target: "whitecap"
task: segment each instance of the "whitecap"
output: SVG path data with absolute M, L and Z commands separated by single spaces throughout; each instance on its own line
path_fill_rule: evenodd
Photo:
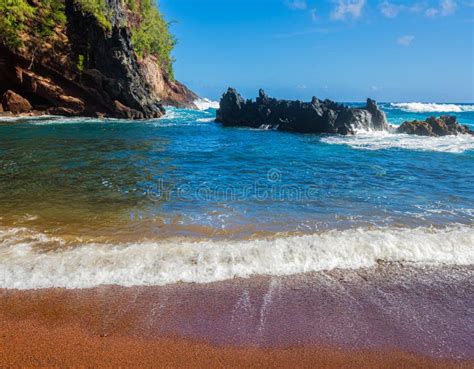
M 204 99 L 199 99 L 194 101 L 194 105 L 200 110 L 217 109 L 219 108 L 219 102 L 210 100 L 206 98 L 202 98 Z
M 390 106 L 407 112 L 418 113 L 436 113 L 434 112 L 449 113 L 474 112 L 474 105 L 452 104 L 427 103 L 415 102 L 410 102 L 408 103 L 391 103 Z

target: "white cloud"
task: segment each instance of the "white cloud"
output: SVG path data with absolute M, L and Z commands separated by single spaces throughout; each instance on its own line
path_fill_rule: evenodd
M 415 36 L 411 35 L 403 35 L 405 36 L 401 36 L 397 39 L 397 43 L 400 45 L 405 46 L 410 46 L 415 39 Z
M 314 9 L 311 9 L 310 14 L 311 12 L 311 18 L 313 22 L 316 22 L 318 19 L 317 9 L 316 8 L 312 8 Z
M 425 13 L 426 16 L 429 17 L 434 17 L 438 15 L 439 14 L 439 10 L 435 8 L 428 8 Z
M 401 5 L 397 5 L 390 2 L 386 0 L 379 4 L 379 6 L 380 10 L 383 15 L 389 18 L 395 18 L 400 12 L 403 8 L 403 6 Z
M 446 16 L 452 14 L 456 11 L 457 5 L 456 1 L 452 0 L 442 0 L 440 4 L 441 10 L 441 14 L 442 16 Z
M 416 3 L 415 3 L 409 7 L 408 8 L 409 11 L 413 13 L 419 13 L 423 11 L 426 7 L 426 3 L 422 2 L 418 2 Z
M 439 5 L 440 6 L 436 8 L 434 7 L 429 8 L 425 11 L 425 15 L 428 17 L 447 16 L 452 14 L 456 11 L 457 7 L 457 4 L 455 0 L 440 0 Z
M 401 4 L 393 3 L 388 0 L 384 0 L 379 3 L 379 7 L 380 11 L 385 17 L 390 18 L 395 18 L 403 12 L 418 13 L 424 12 L 425 16 L 430 17 L 438 17 L 447 16 L 455 12 L 458 6 L 456 0 L 439 0 L 438 6 L 433 6 L 427 7 L 427 2 L 417 2 L 410 4 Z
M 348 18 L 352 18 L 355 19 L 360 17 L 363 9 L 366 3 L 366 0 L 335 0 L 336 5 L 335 9 L 331 12 L 331 19 L 336 20 L 344 20 Z
M 307 9 L 307 5 L 306 0 L 286 0 L 285 3 L 288 8 L 298 10 L 303 10 Z

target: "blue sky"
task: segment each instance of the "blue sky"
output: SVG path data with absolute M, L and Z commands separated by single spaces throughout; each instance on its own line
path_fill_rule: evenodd
M 160 7 L 168 21 L 176 21 L 171 28 L 179 42 L 174 52 L 176 77 L 202 96 L 217 99 L 229 85 L 235 87 L 246 97 L 256 97 L 258 88 L 264 87 L 268 94 L 279 97 L 309 99 L 312 95 L 343 101 L 361 101 L 369 96 L 381 101 L 474 102 L 474 0 L 422 0 L 418 1 L 370 0 L 159 0 Z

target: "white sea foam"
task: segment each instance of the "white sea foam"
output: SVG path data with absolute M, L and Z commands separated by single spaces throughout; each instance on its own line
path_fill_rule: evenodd
M 184 125 L 188 125 L 196 121 L 196 112 L 191 110 L 185 109 L 181 109 L 173 107 L 166 107 L 166 114 L 162 117 L 157 120 L 146 121 L 147 124 L 150 123 L 154 125 L 161 126 L 169 126 Z
M 43 235 L 29 235 L 26 229 L 11 229 L 0 231 L 0 288 L 35 289 L 56 287 L 73 288 L 89 288 L 97 286 L 114 284 L 123 286 L 164 285 L 179 282 L 205 283 L 255 275 L 288 275 L 341 268 L 354 269 L 374 266 L 380 260 L 393 262 L 425 264 L 474 265 L 474 228 L 460 225 L 442 229 L 423 228 L 411 229 L 390 228 L 370 230 L 356 229 L 341 231 L 334 230 L 319 234 L 271 239 L 236 241 L 174 241 L 150 242 L 122 245 L 89 244 L 59 251 L 42 251 L 37 245 L 52 241 Z
M 443 104 L 433 103 L 429 103 L 411 102 L 409 103 L 391 103 L 390 105 L 395 108 L 400 109 L 407 112 L 420 113 L 433 113 L 438 112 L 447 113 L 451 113 L 474 112 L 474 105 Z
M 336 135 L 323 137 L 320 141 L 331 144 L 347 145 L 356 149 L 371 150 L 376 150 L 397 148 L 420 151 L 432 151 L 439 152 L 462 153 L 466 151 L 474 150 L 474 136 L 470 135 L 463 135 L 436 137 L 428 137 L 404 134 L 398 134 L 387 132 L 377 132 L 359 131 L 355 136 L 342 136 Z
M 0 116 L 0 122 L 11 122 L 42 121 L 47 121 L 60 118 L 58 116 L 48 115 L 29 116 L 23 115 L 25 116 L 17 116 L 13 115 L 11 116 Z
M 219 107 L 219 102 L 210 100 L 206 98 L 202 98 L 204 99 L 199 99 L 194 101 L 194 103 L 199 110 L 218 109 Z
M 38 116 L 18 116 L 0 117 L 0 123 L 27 123 L 31 125 L 52 125 L 86 123 L 97 123 L 120 122 L 127 122 L 126 120 L 122 120 L 111 118 L 102 118 L 80 117 L 68 117 L 49 115 L 42 115 Z

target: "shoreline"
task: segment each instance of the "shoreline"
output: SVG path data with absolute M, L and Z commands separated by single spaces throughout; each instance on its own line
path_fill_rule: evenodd
M 241 367 L 258 366 L 267 367 L 284 366 L 307 367 L 316 362 L 322 367 L 460 367 L 471 367 L 474 361 L 469 329 L 468 307 L 471 301 L 472 285 L 468 282 L 472 268 L 410 268 L 384 265 L 368 270 L 327 272 L 287 277 L 258 277 L 206 284 L 179 284 L 160 287 L 132 287 L 106 286 L 85 290 L 0 290 L 0 323 L 3 329 L 0 339 L 0 365 L 25 366 L 164 366 L 183 367 L 190 363 L 200 367 Z

